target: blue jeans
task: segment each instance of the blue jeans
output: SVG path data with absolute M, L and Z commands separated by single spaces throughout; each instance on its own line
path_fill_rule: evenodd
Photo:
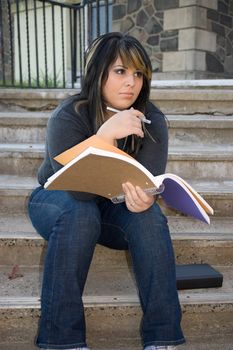
M 48 191 L 40 187 L 34 190 L 29 201 L 29 214 L 34 227 L 42 237 L 48 241 L 47 252 L 45 262 L 41 301 L 41 317 L 36 344 L 41 348 L 64 349 L 87 346 L 84 311 L 82 295 L 95 247 L 97 243 L 116 249 L 129 249 L 132 260 L 143 316 L 141 327 L 141 333 L 143 345 L 174 345 L 184 343 L 184 339 L 180 325 L 181 317 L 181 311 L 176 286 L 175 266 L 173 250 L 166 218 L 156 203 L 149 209 L 141 213 L 131 213 L 123 203 L 115 205 L 108 200 L 101 198 L 85 201 L 79 201 L 70 193 L 63 191 Z

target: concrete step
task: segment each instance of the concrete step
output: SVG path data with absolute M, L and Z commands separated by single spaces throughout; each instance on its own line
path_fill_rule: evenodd
M 23 143 L 17 144 L 4 143 L 6 144 L 0 144 L 0 173 L 7 175 L 32 176 L 36 176 L 38 169 L 42 162 L 44 157 L 44 151 L 45 147 L 44 144 L 35 144 L 33 143 L 29 144 Z
M 31 143 L 38 142 L 44 143 L 45 139 L 45 132 L 47 123 L 50 113 L 48 112 L 21 112 L 19 111 L 15 112 L 6 112 L 0 112 L 0 143 Z
M 226 179 L 230 179 L 233 167 L 233 147 L 229 145 L 205 145 L 203 146 L 199 144 L 188 145 L 182 144 L 184 145 L 175 146 L 171 145 L 169 148 L 168 164 L 167 165 L 166 172 L 174 173 L 180 176 L 185 179 L 192 181 L 201 180 L 199 181 L 213 180 L 220 181 Z M 218 170 L 221 169 L 221 172 Z
M 209 85 L 203 86 L 194 86 L 191 84 L 188 86 L 173 86 L 173 89 L 168 86 L 153 86 L 151 90 L 151 100 L 166 114 L 191 114 L 202 113 L 232 115 L 233 111 L 232 101 L 233 95 L 233 90 L 232 86 L 224 87 L 220 85 L 216 86 Z M 67 97 L 76 94 L 79 90 L 65 89 L 50 89 L 44 90 L 36 89 L 0 89 L 0 106 L 2 111 L 13 110 L 51 110 Z
M 168 122 L 169 128 L 169 140 L 171 146 L 179 146 L 190 145 L 203 146 L 229 145 L 233 145 L 233 116 L 209 115 L 193 114 L 195 115 L 167 115 Z
M 95 273 L 94 277 L 90 271 L 84 295 L 84 300 L 86 316 L 88 342 L 93 349 L 140 349 L 139 328 L 141 313 L 134 280 L 130 271 L 123 270 L 120 274 L 118 269 L 106 277 L 106 269 Z M 207 337 L 219 344 L 219 337 L 226 340 L 225 346 L 232 340 L 233 328 L 233 296 L 232 292 L 233 280 L 232 267 L 215 267 L 224 274 L 223 288 L 215 288 L 179 291 L 179 295 L 183 312 L 183 318 L 182 323 L 185 334 L 189 342 L 184 349 L 192 349 L 188 345 L 195 346 L 191 342 L 193 337 L 197 337 L 204 341 Z M 0 299 L 0 327 L 1 335 L 0 346 L 4 349 L 5 344 L 30 344 L 33 349 L 33 339 L 35 335 L 40 312 L 39 291 L 41 276 L 39 272 L 22 270 L 22 277 L 10 280 L 7 275 L 8 271 L 1 271 L 1 287 L 2 293 Z M 199 347 L 192 347 L 196 350 Z
M 195 337 L 189 336 L 185 345 L 181 345 L 176 349 L 179 350 L 232 350 L 232 343 L 233 341 L 232 336 L 222 336 L 219 334 L 217 334 L 216 339 L 211 336 L 202 336 L 201 339 L 199 337 Z M 103 340 L 101 339 L 98 340 L 98 344 L 95 342 L 91 348 L 91 350 L 142 350 L 139 339 L 130 339 L 130 344 L 126 343 L 124 338 L 123 344 L 117 337 L 117 344 L 113 344 L 105 345 L 109 343 L 105 341 L 102 345 Z M 4 343 L 2 348 L 0 343 L 0 350 L 39 350 L 31 343 L 26 342 L 14 343 L 6 344 Z
M 153 102 L 166 114 L 196 114 L 198 113 L 202 114 L 206 113 L 210 114 L 214 114 L 233 115 L 232 97 L 233 99 L 233 90 L 232 88 L 228 90 L 219 88 L 219 89 L 210 88 L 204 89 L 199 88 L 194 90 L 191 86 L 190 88 L 170 89 L 152 89 L 150 97 Z
M 182 89 L 186 88 L 199 89 L 199 88 L 204 89 L 214 88 L 215 89 L 221 88 L 222 89 L 232 89 L 233 87 L 233 79 L 184 79 L 186 80 L 178 79 L 172 80 L 156 79 L 152 79 L 151 86 L 154 88 L 164 89 L 168 88 L 173 89 Z
M 233 146 L 228 145 L 202 146 L 191 145 L 187 146 L 183 145 L 184 146 L 171 146 L 169 149 L 169 153 L 167 171 L 181 176 L 186 179 L 229 179 L 233 166 Z M 24 144 L 26 143 L 18 144 L 4 144 L 0 144 L 0 173 L 3 175 L 36 176 L 38 169 L 42 162 L 44 157 L 44 144 Z M 218 172 L 221 167 L 221 174 Z
M 0 89 L 0 110 L 5 112 L 12 111 L 20 111 L 22 112 L 26 110 L 33 111 L 51 111 L 60 103 L 66 98 L 75 94 L 80 91 L 73 89 L 23 89 L 9 88 L 7 89 Z
M 169 133 L 170 145 L 174 146 L 195 144 L 198 145 L 221 145 L 225 144 L 232 145 L 233 143 L 232 133 L 233 125 L 233 116 L 231 115 L 226 116 L 220 115 L 206 115 L 196 114 L 194 115 L 167 115 L 169 127 Z M 46 125 L 51 112 L 11 111 L 6 112 L 0 112 L 0 143 L 44 143 Z
M 35 178 L 31 177 L 21 177 L 14 175 L 0 175 L 0 213 L 23 213 L 27 212 L 27 204 L 28 198 L 32 190 L 37 186 L 37 182 Z
M 169 216 L 168 219 L 177 263 L 207 263 L 215 265 L 233 265 L 233 219 L 228 217 L 213 217 L 210 226 L 191 218 Z M 46 243 L 35 231 L 30 222 L 27 215 L 21 214 L 19 215 L 0 215 L 0 251 L 1 261 L 0 266 L 8 266 L 9 269 L 16 265 L 21 266 L 42 266 L 46 250 Z M 118 266 L 121 268 L 128 265 L 129 258 L 128 252 L 122 251 L 111 250 L 102 246 L 97 245 L 94 257 L 94 262 L 93 266 L 99 267 L 110 266 L 114 268 Z
M 27 210 L 27 204 L 28 198 L 32 190 L 37 186 L 37 180 L 33 177 L 26 177 L 11 175 L 0 175 L 0 213 L 25 213 Z M 233 180 L 215 181 L 202 181 L 204 180 L 197 181 L 191 180 L 190 183 L 196 191 L 200 193 L 215 210 L 215 216 L 233 216 Z M 180 214 L 171 209 L 167 208 L 161 200 L 160 202 L 162 207 L 166 215 L 180 215 Z

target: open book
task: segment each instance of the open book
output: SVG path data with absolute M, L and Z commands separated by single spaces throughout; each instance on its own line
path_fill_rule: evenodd
M 43 188 L 50 190 L 64 190 L 86 192 L 95 194 L 111 199 L 115 204 L 124 201 L 124 195 L 122 189 L 122 183 L 128 181 L 143 188 L 147 192 L 153 194 L 160 194 L 167 205 L 180 211 L 187 215 L 192 216 L 207 223 L 210 223 L 208 214 L 213 214 L 213 210 L 209 205 L 187 182 L 177 175 L 167 173 L 157 176 L 153 176 L 146 168 L 133 158 L 119 149 L 101 140 L 98 136 L 95 135 L 55 157 L 56 161 L 64 166 L 48 179 Z

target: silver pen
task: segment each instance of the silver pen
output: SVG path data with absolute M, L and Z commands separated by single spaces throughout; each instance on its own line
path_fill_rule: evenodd
M 144 123 L 151 124 L 151 120 L 149 120 L 144 116 L 141 118 L 140 118 Z M 118 113 L 119 112 L 121 111 L 114 108 L 107 106 L 107 110 Z

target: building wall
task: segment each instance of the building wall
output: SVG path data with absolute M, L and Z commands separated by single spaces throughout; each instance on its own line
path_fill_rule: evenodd
M 113 21 L 112 30 L 131 34 L 139 39 L 145 47 L 151 59 L 155 78 L 160 79 L 192 79 L 215 78 L 233 78 L 233 0 L 113 0 Z M 10 83 L 12 75 L 17 81 L 19 64 L 13 60 L 17 51 L 17 43 L 15 30 L 12 31 L 12 48 L 10 43 L 9 18 L 7 8 L 7 2 L 3 2 L 1 7 L 2 13 L 1 17 L 3 21 L 0 26 L 0 83 L 3 79 L 2 62 L 4 59 L 5 81 Z M 50 63 L 49 74 L 53 75 L 52 53 L 49 49 L 50 56 L 48 59 Z M 61 66 L 60 59 L 62 55 L 58 53 L 56 58 L 58 75 Z M 22 57 L 23 64 L 27 70 L 27 57 L 26 53 Z M 35 56 L 31 60 L 32 75 L 34 76 Z M 67 46 L 65 59 L 69 62 L 70 48 Z M 42 43 L 40 49 L 40 56 L 44 57 Z M 31 22 L 30 37 L 32 36 L 34 26 Z M 14 14 L 11 18 L 14 27 L 16 22 Z M 68 1 L 76 2 L 80 0 L 58 0 L 62 2 Z M 34 43 L 31 43 L 31 56 L 33 51 Z M 4 42 L 4 56 L 1 46 Z M 26 38 L 21 44 L 26 46 Z M 10 0 L 11 4 L 15 4 L 15 0 Z M 29 5 L 33 0 L 28 0 Z M 68 64 L 65 71 L 69 70 Z M 28 77 L 25 72 L 23 77 Z M 24 28 L 22 35 L 26 33 Z M 24 0 L 19 2 L 25 4 Z
M 113 7 L 113 30 L 124 32 L 137 37 L 144 45 L 151 58 L 154 73 L 158 79 L 190 79 L 213 78 L 233 78 L 233 0 L 115 0 Z
M 233 0 L 219 0 L 217 10 L 207 10 L 208 25 L 211 31 L 216 32 L 216 51 L 213 53 L 208 53 L 206 60 L 207 66 L 207 70 L 212 72 L 219 73 L 224 72 L 233 78 Z

